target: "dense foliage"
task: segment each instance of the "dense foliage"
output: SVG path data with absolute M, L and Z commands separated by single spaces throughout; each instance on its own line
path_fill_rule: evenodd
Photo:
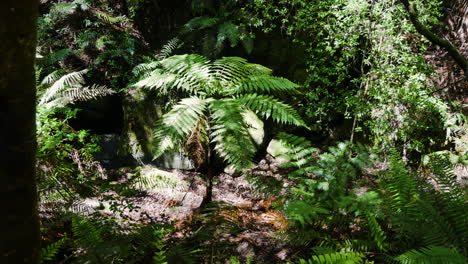
M 37 128 L 38 144 L 37 165 L 43 235 L 42 263 L 403 263 L 467 263 L 467 236 L 466 167 L 468 163 L 468 128 L 466 122 L 466 101 L 452 99 L 438 83 L 439 72 L 429 57 L 436 47 L 415 29 L 402 2 L 394 0 L 319 0 L 270 1 L 204 0 L 151 1 L 137 0 L 72 0 L 66 1 L 42 1 L 37 52 Z M 175 192 L 181 181 L 164 175 L 143 176 L 145 169 L 159 165 L 158 160 L 176 154 L 189 160 L 192 176 L 186 184 L 189 190 L 201 181 L 205 194 L 199 208 L 192 206 L 193 212 L 183 219 L 144 218 L 132 219 L 129 215 L 140 208 L 132 204 L 157 189 L 166 188 Z M 248 198 L 261 206 L 229 204 L 213 199 L 213 186 L 229 185 L 223 173 L 249 181 Z M 412 0 L 422 24 L 437 34 L 444 31 L 444 18 L 450 12 L 448 1 Z M 264 245 L 246 231 L 265 232 L 272 229 Z M 114 122 L 120 125 L 101 134 L 92 124 L 106 126 Z M 142 161 L 144 155 L 150 155 L 156 162 Z M 460 69 L 453 70 L 465 84 Z M 182 204 L 188 192 L 174 204 Z M 260 244 L 256 250 L 248 251 L 255 243 Z M 164 204 L 164 212 L 173 205 Z M 266 173 L 257 173 L 264 166 Z

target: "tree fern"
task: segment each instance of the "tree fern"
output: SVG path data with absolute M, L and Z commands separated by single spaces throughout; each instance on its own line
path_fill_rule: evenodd
M 209 182 L 205 201 L 211 199 L 211 190 L 214 164 L 210 164 L 216 155 L 224 160 L 226 164 L 238 170 L 250 167 L 253 163 L 253 159 L 255 152 L 255 145 L 248 131 L 248 125 L 245 120 L 245 115 L 250 111 L 261 117 L 270 118 L 278 123 L 307 127 L 300 117 L 292 107 L 269 95 L 272 90 L 279 92 L 290 93 L 299 86 L 281 78 L 282 88 L 278 83 L 278 78 L 271 76 L 271 70 L 258 64 L 250 64 L 244 59 L 236 57 L 228 57 L 213 61 L 199 55 L 192 54 L 188 55 L 176 55 L 162 60 L 155 64 L 148 64 L 140 66 L 135 71 L 142 74 L 142 78 L 133 87 L 162 91 L 165 94 L 174 89 L 182 91 L 182 95 L 191 97 L 183 99 L 164 115 L 158 123 L 155 139 L 157 152 L 153 155 L 156 159 L 166 151 L 186 146 L 185 150 L 196 150 L 197 155 L 189 155 L 195 162 L 198 168 L 202 166 L 201 156 L 208 167 L 207 177 Z M 262 82 L 254 82 L 250 85 L 242 85 L 256 76 L 261 76 Z M 145 67 L 150 72 L 144 73 Z M 235 87 L 244 87 L 236 90 Z
M 214 150 L 229 164 L 239 169 L 251 166 L 254 152 L 253 143 L 247 131 L 247 126 L 241 114 L 249 110 L 264 118 L 270 118 L 278 123 L 307 127 L 300 117 L 291 106 L 281 102 L 270 94 L 271 90 L 287 93 L 293 92 L 298 86 L 287 80 L 271 76 L 271 70 L 261 65 L 248 63 L 245 59 L 234 57 L 228 57 L 213 61 L 196 54 L 189 55 L 178 55 L 167 58 L 156 63 L 139 66 L 134 70 L 144 76 L 134 86 L 138 88 L 157 89 L 167 93 L 171 89 L 180 89 L 190 95 L 199 96 L 188 99 L 184 99 L 161 119 L 156 134 L 156 141 L 158 145 L 158 152 L 154 155 L 157 157 L 167 150 L 176 148 L 185 143 L 202 116 L 206 116 L 208 122 L 205 123 L 211 142 L 215 144 Z M 242 86 L 256 76 L 265 81 Z M 151 72 L 145 76 L 144 69 Z M 244 87 L 234 91 L 234 87 Z M 260 94 L 254 94 L 255 90 Z

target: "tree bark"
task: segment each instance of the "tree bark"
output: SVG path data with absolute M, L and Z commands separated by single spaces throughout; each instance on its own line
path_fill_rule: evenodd
M 431 42 L 441 47 L 447 51 L 449 55 L 453 58 L 459 67 L 464 71 L 465 79 L 468 79 L 468 59 L 463 56 L 458 50 L 451 42 L 440 37 L 431 31 L 426 27 L 419 21 L 417 12 L 414 6 L 407 0 L 399 0 L 404 6 L 409 15 L 410 20 L 418 32 L 425 37 Z
M 23 263 L 37 263 L 39 255 L 39 226 L 35 170 L 35 155 L 36 147 L 35 124 L 35 109 L 36 99 L 34 67 L 36 40 L 36 28 L 38 0 L 1 0 L 0 5 L 0 201 L 2 213 L 0 219 L 0 263 L 16 264 Z

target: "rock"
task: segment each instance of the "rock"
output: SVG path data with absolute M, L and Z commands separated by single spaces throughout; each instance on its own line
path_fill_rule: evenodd
M 239 254 L 245 258 L 248 258 L 256 254 L 255 253 L 253 246 L 252 246 L 247 242 L 242 242 L 237 246 L 236 250 Z

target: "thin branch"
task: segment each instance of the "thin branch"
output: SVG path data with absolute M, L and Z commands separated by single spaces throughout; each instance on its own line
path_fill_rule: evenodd
M 431 42 L 445 49 L 448 53 L 455 61 L 464 72 L 465 76 L 465 79 L 468 79 L 468 59 L 463 56 L 458 50 L 451 42 L 440 37 L 426 27 L 419 21 L 417 11 L 415 7 L 411 4 L 410 4 L 409 0 L 399 0 L 405 7 L 409 15 L 411 21 L 414 26 L 419 33 L 425 37 Z

